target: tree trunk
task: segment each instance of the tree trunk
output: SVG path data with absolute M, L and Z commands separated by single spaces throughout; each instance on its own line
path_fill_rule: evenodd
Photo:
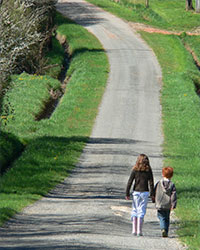
M 196 13 L 200 13 L 200 0 L 196 0 L 196 6 L 195 7 Z
M 189 10 L 194 10 L 192 2 L 192 0 L 186 0 L 186 8 L 187 12 Z
M 147 8 L 149 7 L 149 0 L 145 0 L 146 9 Z

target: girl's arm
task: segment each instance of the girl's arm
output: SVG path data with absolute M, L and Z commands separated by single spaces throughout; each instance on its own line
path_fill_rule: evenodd
M 150 192 L 150 196 L 153 197 L 155 196 L 154 191 L 154 182 L 152 170 L 150 168 L 150 175 L 149 184 Z
M 126 190 L 126 198 L 127 200 L 130 199 L 130 189 L 134 179 L 135 179 L 135 172 L 136 171 L 132 170 L 131 174 L 127 183 Z

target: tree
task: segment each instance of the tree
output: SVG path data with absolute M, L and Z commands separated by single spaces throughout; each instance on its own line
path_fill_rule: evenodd
M 200 0 L 196 0 L 196 6 L 195 7 L 196 13 L 200 13 Z
M 52 34 L 54 28 L 53 19 L 55 15 L 55 6 L 56 0 L 10 0 L 4 1 L 0 0 L 0 30 L 4 32 L 0 32 L 0 91 L 6 86 L 10 75 L 20 73 L 24 71 L 32 74 L 38 71 L 42 66 L 43 62 L 42 58 L 46 48 L 50 45 Z
M 189 10 L 194 10 L 192 2 L 192 0 L 186 0 L 186 8 L 187 12 Z

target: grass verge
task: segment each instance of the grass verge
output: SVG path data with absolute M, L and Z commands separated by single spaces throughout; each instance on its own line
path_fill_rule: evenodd
M 64 179 L 75 165 L 91 132 L 98 108 L 101 99 L 106 85 L 109 68 L 107 57 L 101 45 L 95 37 L 80 26 L 68 20 L 58 13 L 56 18 L 57 32 L 66 37 L 69 44 L 69 49 L 71 56 L 71 61 L 67 76 L 69 80 L 64 94 L 50 119 L 43 119 L 38 121 L 34 118 L 49 97 L 49 88 L 59 89 L 58 81 L 48 76 L 35 76 L 24 74 L 13 77 L 13 88 L 7 94 L 5 100 L 9 100 L 11 106 L 14 111 L 13 117 L 3 129 L 4 133 L 9 133 L 18 138 L 26 147 L 20 158 L 14 162 L 12 168 L 1 177 L 0 188 L 0 222 L 1 224 L 10 216 L 19 211 L 24 207 L 43 196 L 58 183 Z

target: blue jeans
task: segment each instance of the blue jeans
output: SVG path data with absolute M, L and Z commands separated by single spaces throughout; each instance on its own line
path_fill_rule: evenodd
M 170 210 L 158 210 L 157 213 L 157 217 L 159 218 L 160 222 L 160 226 L 161 230 L 164 229 L 165 229 L 168 234 L 169 229 L 170 219 Z

